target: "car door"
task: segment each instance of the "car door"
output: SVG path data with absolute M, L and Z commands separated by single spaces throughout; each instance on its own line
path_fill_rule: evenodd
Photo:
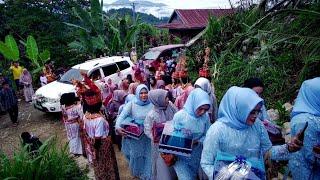
M 100 88 L 101 88 L 102 84 L 101 80 L 103 76 L 101 68 L 96 68 L 98 69 L 95 69 L 89 73 L 89 78 L 93 81 L 94 81 L 95 84 Z
M 132 68 L 129 62 L 125 60 L 121 61 L 116 63 L 120 71 L 120 73 L 118 73 L 118 75 L 121 79 L 121 80 L 126 77 L 126 76 L 132 72 Z
M 105 66 L 102 67 L 102 69 L 104 76 L 103 76 L 105 80 L 109 79 L 109 78 L 116 84 L 118 84 L 121 79 L 118 76 L 117 71 L 118 73 L 118 68 L 116 64 L 114 62 L 113 64 L 109 64 Z

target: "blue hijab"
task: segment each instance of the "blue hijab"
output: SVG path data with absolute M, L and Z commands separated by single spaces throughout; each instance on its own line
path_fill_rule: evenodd
M 147 92 L 148 94 L 148 89 L 146 85 L 142 84 L 141 84 L 137 86 L 135 93 L 135 100 L 134 102 L 139 105 L 141 106 L 148 105 L 150 103 L 149 99 L 146 101 L 141 101 L 140 97 L 140 93 L 144 88 Z
M 190 115 L 194 117 L 197 117 L 195 113 L 196 113 L 196 111 L 200 106 L 204 105 L 208 104 L 207 105 L 211 106 L 210 98 L 207 92 L 203 91 L 201 88 L 197 88 L 193 90 L 192 90 L 187 99 L 185 105 L 184 103 L 183 109 Z
M 235 86 L 229 88 L 225 95 L 223 97 L 221 101 L 218 113 L 218 121 L 220 121 L 232 128 L 239 130 L 248 128 L 250 126 L 246 124 L 247 117 L 248 117 L 250 112 L 254 109 L 257 104 L 262 103 L 263 103 L 263 99 L 262 99 L 252 90 L 248 88 L 243 88 Z
M 300 89 L 295 103 L 291 114 L 291 118 L 301 113 L 309 113 L 316 116 L 320 116 L 320 77 L 318 77 L 313 79 L 307 80 L 303 82 Z

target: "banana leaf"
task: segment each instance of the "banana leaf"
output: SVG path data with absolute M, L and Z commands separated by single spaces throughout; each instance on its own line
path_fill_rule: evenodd
M 33 36 L 28 36 L 27 41 L 27 47 L 26 52 L 27 56 L 33 63 L 38 64 L 37 59 L 38 61 L 38 56 L 39 54 L 37 45 L 36 41 Z
M 11 50 L 12 54 L 12 60 L 17 61 L 19 58 L 19 49 L 15 40 L 11 35 L 7 35 L 5 38 L 5 43 L 10 50 Z

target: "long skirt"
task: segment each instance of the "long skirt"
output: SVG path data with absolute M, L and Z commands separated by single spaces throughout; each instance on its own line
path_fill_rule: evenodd
M 90 145 L 94 152 L 93 165 L 95 177 L 98 180 L 119 180 L 119 176 L 117 163 L 115 153 L 112 144 L 111 138 L 109 135 L 108 137 L 101 140 L 101 145 L 99 149 L 98 150 L 94 149 L 93 144 Z
M 67 133 L 67 135 L 69 142 L 69 150 L 71 154 L 82 154 L 83 151 L 82 146 L 82 142 L 80 136 L 79 124 L 77 123 L 73 123 L 71 124 L 65 124 L 66 129 Z
M 34 91 L 32 85 L 27 85 L 29 86 L 24 86 L 24 90 L 23 88 L 24 93 L 25 101 L 28 102 L 32 101 L 32 96 L 34 95 Z
M 179 180 L 181 179 L 186 180 L 193 180 L 198 178 L 198 174 L 200 166 L 200 161 L 202 149 L 202 145 L 197 145 L 197 146 L 193 148 L 192 152 L 190 157 L 178 156 L 178 159 L 174 165 L 174 168 L 178 177 Z
M 173 167 L 168 167 L 165 163 L 158 150 L 158 144 L 153 144 L 152 142 L 152 180 L 172 180 L 176 179 L 176 175 L 174 170 Z
M 139 179 L 147 180 L 151 179 L 151 151 L 151 147 L 150 140 L 146 135 L 142 135 L 142 137 L 138 140 L 130 138 L 128 138 L 129 150 L 129 166 L 132 175 L 141 178 Z

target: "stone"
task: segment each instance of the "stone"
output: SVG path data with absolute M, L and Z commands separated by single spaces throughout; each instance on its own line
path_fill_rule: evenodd
M 290 103 L 288 102 L 282 105 L 284 106 L 281 107 L 284 107 L 286 111 L 291 112 L 293 108 L 293 105 Z

